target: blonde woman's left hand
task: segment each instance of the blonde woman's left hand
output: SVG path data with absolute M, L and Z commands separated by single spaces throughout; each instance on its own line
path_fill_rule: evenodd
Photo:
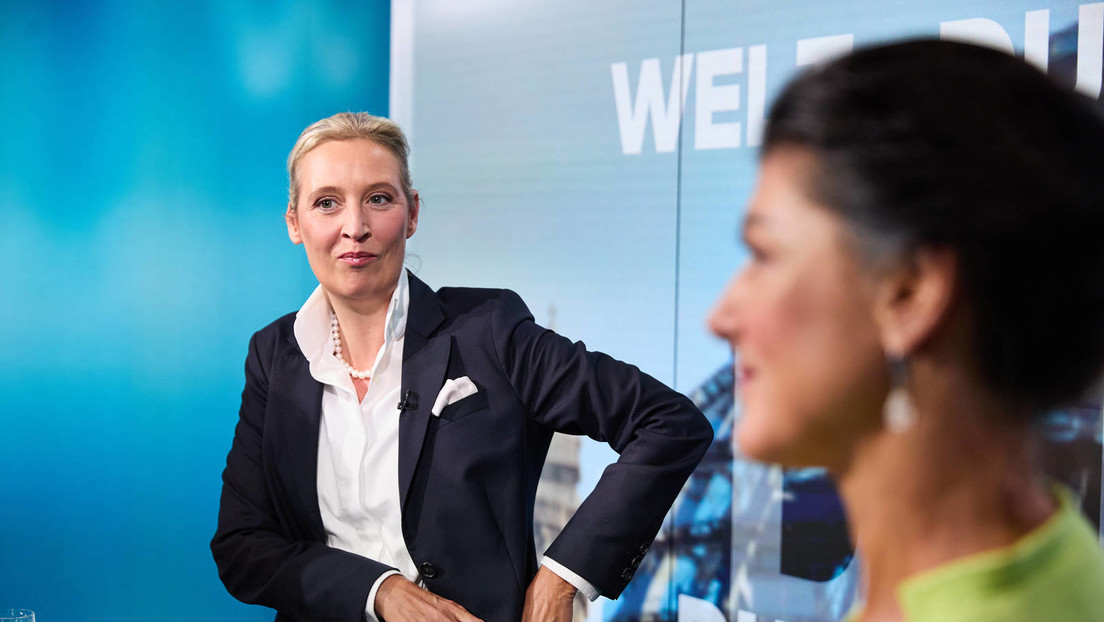
M 545 567 L 541 567 L 527 589 L 523 613 L 522 622 L 571 622 L 573 615 L 573 604 L 576 588 Z

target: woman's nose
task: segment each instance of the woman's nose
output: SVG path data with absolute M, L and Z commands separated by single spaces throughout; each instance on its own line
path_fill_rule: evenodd
M 714 304 L 709 314 L 707 322 L 709 328 L 712 333 L 733 343 L 734 345 L 739 333 L 740 304 L 739 300 L 741 275 L 737 273 Z
M 343 234 L 347 237 L 357 241 L 365 239 L 371 235 L 370 225 L 365 210 L 356 208 L 347 210 L 345 220 L 343 224 Z

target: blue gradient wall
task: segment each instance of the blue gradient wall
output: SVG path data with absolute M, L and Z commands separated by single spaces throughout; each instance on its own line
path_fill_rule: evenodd
M 389 7 L 387 2 L 156 2 L 5 2 L 0 8 L 0 472 L 0 607 L 32 607 L 43 621 L 272 619 L 270 611 L 238 604 L 222 588 L 206 545 L 214 529 L 220 475 L 235 420 L 249 333 L 302 303 L 314 282 L 299 250 L 287 241 L 282 215 L 286 201 L 285 156 L 301 128 L 314 119 L 345 109 L 387 114 Z

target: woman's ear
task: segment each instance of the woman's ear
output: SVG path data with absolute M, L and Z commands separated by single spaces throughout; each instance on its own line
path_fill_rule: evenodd
M 297 213 L 293 205 L 289 204 L 286 212 L 285 213 L 285 220 L 287 227 L 289 239 L 295 244 L 302 244 L 302 239 L 297 220 Z
M 419 212 L 420 210 L 420 198 L 418 192 L 412 189 L 411 204 L 409 208 L 406 238 L 409 239 L 415 232 L 417 228 Z
M 882 275 L 875 298 L 875 317 L 886 353 L 895 356 L 906 357 L 934 335 L 949 317 L 954 299 L 958 274 L 957 257 L 949 247 L 919 248 Z

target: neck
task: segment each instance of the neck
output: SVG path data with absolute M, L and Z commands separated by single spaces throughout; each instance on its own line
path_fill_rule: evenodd
M 351 301 L 334 296 L 327 296 L 339 323 L 343 349 L 343 355 L 346 361 L 356 369 L 367 370 L 373 365 L 377 353 L 383 345 L 387 314 L 393 290 L 390 290 L 386 297 Z
M 1010 545 L 1046 520 L 1055 508 L 1044 483 L 1037 477 L 1029 424 L 1012 421 L 995 402 L 978 393 L 976 384 L 954 376 L 935 382 L 922 369 L 911 390 L 918 416 L 915 426 L 901 434 L 878 430 L 857 444 L 846 467 L 835 473 L 849 514 L 853 540 L 861 548 L 866 576 L 866 603 L 863 620 L 903 620 L 896 594 L 898 584 L 908 577 L 961 557 Z

